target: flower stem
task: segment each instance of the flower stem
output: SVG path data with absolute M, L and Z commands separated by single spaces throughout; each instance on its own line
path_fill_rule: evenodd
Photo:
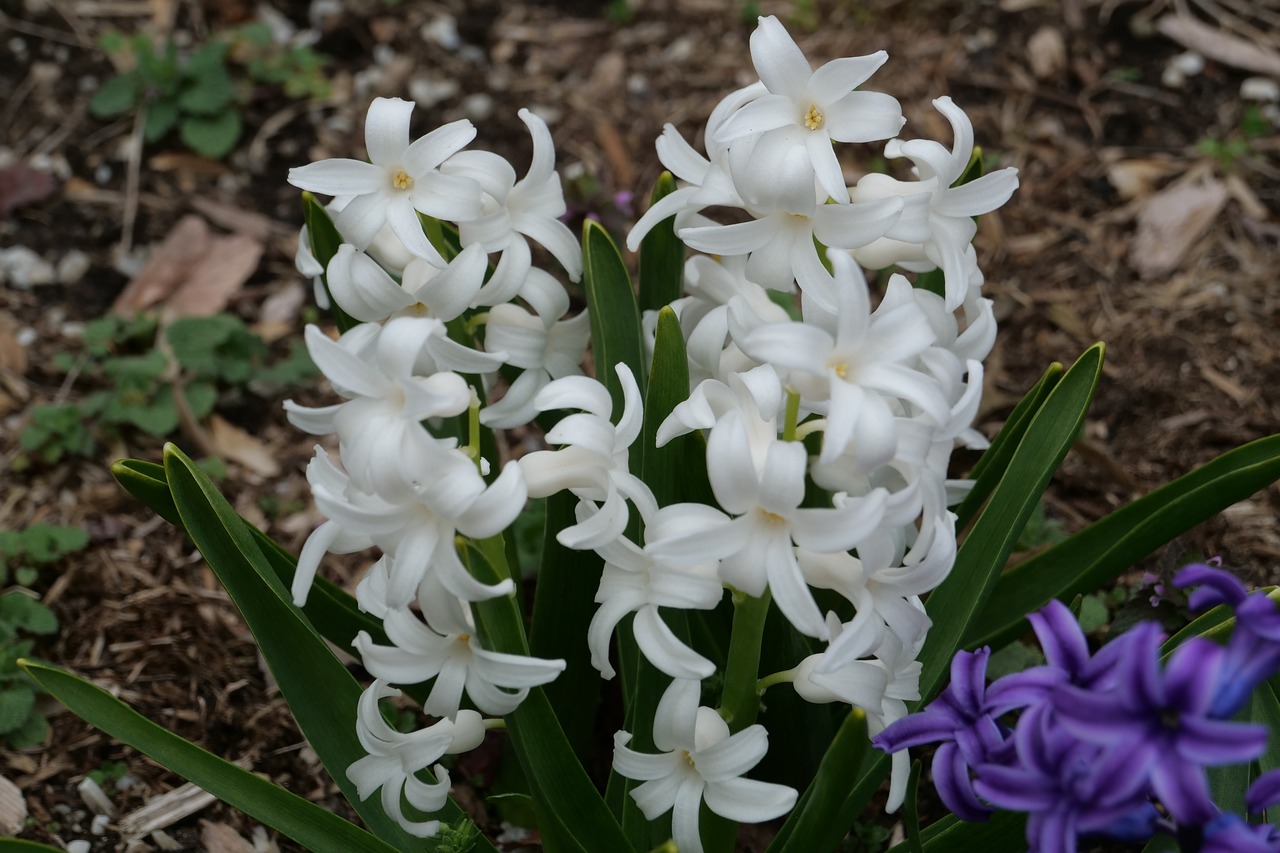
M 794 682 L 796 670 L 794 668 L 788 670 L 777 672 L 759 679 L 756 686 L 757 694 L 762 695 L 769 688 L 778 684 Z
M 788 388 L 787 394 L 783 438 L 784 441 L 793 441 L 797 439 L 797 429 L 800 400 L 800 395 L 798 391 Z
M 753 597 L 736 590 L 733 593 L 734 613 L 724 685 L 719 712 L 728 724 L 731 732 L 738 732 L 755 722 L 759 708 L 759 694 L 757 686 L 761 642 L 766 618 L 772 597 L 768 590 L 760 597 Z

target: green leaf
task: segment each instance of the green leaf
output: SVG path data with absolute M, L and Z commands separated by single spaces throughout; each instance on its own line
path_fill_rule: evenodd
M 133 747 L 222 800 L 314 851 L 368 851 L 372 853 L 392 853 L 397 849 L 322 808 L 196 746 L 144 718 L 104 690 L 65 671 L 32 661 L 23 661 L 22 666 L 42 687 L 78 715 L 110 736 Z M 401 851 L 422 843 L 406 836 Z
M 289 594 L 238 516 L 194 462 L 170 443 L 165 448 L 165 472 L 183 526 L 244 617 L 303 733 L 360 817 L 382 839 L 401 846 L 417 843 L 383 811 L 377 798 L 361 801 L 345 771 L 349 765 L 366 754 L 356 738 L 354 719 L 361 688 L 292 603 Z M 453 820 L 462 813 L 451 801 L 439 814 L 440 820 Z
M 175 100 L 167 98 L 157 100 L 147 105 L 143 131 L 145 142 L 154 143 L 167 134 L 177 123 L 179 116 L 178 104 Z
M 957 511 L 956 530 L 964 530 L 983 503 L 989 496 L 1008 466 L 1010 460 L 1032 419 L 1042 406 L 1048 395 L 1062 378 L 1063 366 L 1055 361 L 1046 371 L 1038 382 L 1017 404 L 989 448 L 983 454 L 969 475 L 975 483 Z
M 1071 538 L 1014 567 L 1002 577 L 966 639 L 966 647 L 1002 644 L 1025 629 L 1024 615 L 1038 609 L 1054 597 L 1063 600 L 1092 591 L 1178 535 L 1280 478 L 1280 434 L 1242 445 L 1103 518 Z
M 180 128 L 180 135 L 184 143 L 195 152 L 213 159 L 220 159 L 231 152 L 240 138 L 242 128 L 240 116 L 236 111 L 230 109 L 212 116 L 189 116 L 182 121 Z
M 62 848 L 57 848 L 35 842 L 25 840 L 0 838 L 0 853 L 62 853 Z
M 30 561 L 43 564 L 51 563 L 67 555 L 81 550 L 87 546 L 89 539 L 87 531 L 78 527 L 37 523 L 26 528 L 20 535 L 22 550 Z
M 89 110 L 96 117 L 105 119 L 118 117 L 132 111 L 136 106 L 141 95 L 142 83 L 139 75 L 133 70 L 107 80 L 89 101 Z
M 639 306 L 641 310 L 656 310 L 679 298 L 683 292 L 683 272 L 685 253 L 685 246 L 675 234 L 674 226 L 675 216 L 658 222 L 645 236 L 640 245 Z M 650 206 L 676 190 L 675 178 L 665 170 L 659 177 L 651 195 Z
M 15 685 L 0 691 L 0 735 L 5 735 L 17 729 L 25 723 L 34 706 L 36 696 L 34 690 L 24 685 Z
M 309 192 L 303 192 L 302 197 L 304 218 L 313 255 L 322 267 L 327 269 L 329 263 L 344 241 L 323 205 Z M 332 293 L 327 286 L 327 273 L 321 275 L 321 280 L 329 297 L 331 313 L 340 332 L 345 332 L 359 323 L 344 311 L 332 298 Z
M 906 841 L 908 853 L 923 853 L 918 810 L 918 786 L 922 768 L 922 762 L 917 758 L 912 764 L 907 784 L 907 791 L 903 809 L 904 813 L 903 820 L 907 837 Z
M 21 590 L 12 590 L 0 597 L 0 621 L 30 633 L 39 635 L 52 634 L 58 630 L 58 622 L 54 613 L 38 601 L 33 595 Z
M 49 732 L 49 725 L 47 720 L 37 709 L 33 709 L 28 715 L 26 721 L 16 729 L 8 733 L 5 738 L 12 749 L 25 749 L 44 745 L 48 738 Z
M 234 85 L 223 67 L 216 67 L 200 75 L 183 91 L 178 100 L 178 104 L 184 113 L 210 117 L 219 115 L 232 106 L 235 96 Z
M 961 821 L 951 814 L 932 824 L 922 832 L 923 847 L 926 853 L 1022 853 L 1027 850 L 1026 831 L 1026 814 L 998 811 L 987 822 L 975 823 Z M 891 849 L 890 853 L 906 853 L 910 849 L 906 841 Z
M 1085 352 L 1050 392 L 1042 408 L 1033 417 L 1002 478 L 959 551 L 954 568 L 944 582 L 929 595 L 926 607 L 933 622 L 920 657 L 922 663 L 921 692 L 926 701 L 943 686 L 952 657 L 985 605 L 1024 526 L 1037 505 L 1047 484 L 1074 442 L 1094 394 L 1101 373 L 1104 347 L 1099 343 Z
M 623 853 L 634 850 L 573 752 L 542 687 L 534 687 L 515 711 L 506 716 L 507 731 L 530 786 L 544 840 L 555 837 L 556 843 L 547 843 L 547 849 L 558 851 L 607 851 Z M 505 596 L 473 604 L 485 648 L 498 652 L 523 655 L 528 654 L 522 616 L 514 598 Z M 475 577 L 483 583 L 492 584 L 511 577 L 501 535 L 471 544 L 460 554 Z
M 610 391 L 615 419 L 621 415 L 624 405 L 622 388 L 614 365 L 625 364 L 631 371 L 643 395 L 646 387 L 645 359 L 639 309 L 627 270 L 617 246 L 603 226 L 589 218 L 585 223 L 583 240 L 584 262 L 583 282 L 590 314 L 591 336 L 596 376 Z M 638 444 L 633 446 L 632 470 L 640 470 L 642 458 L 636 455 L 642 450 Z
M 802 795 L 780 831 L 768 848 L 768 853 L 808 853 L 812 851 L 836 849 L 839 840 L 844 834 L 843 830 L 835 835 L 836 843 L 817 847 L 819 835 L 829 834 L 831 823 L 842 820 L 841 811 L 846 798 L 862 770 L 869 746 L 866 715 L 862 709 L 855 707 L 850 710 L 822 760 L 812 782 Z

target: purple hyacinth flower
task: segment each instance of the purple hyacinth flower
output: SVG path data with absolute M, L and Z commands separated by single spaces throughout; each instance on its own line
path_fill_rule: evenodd
M 1280 828 L 1267 824 L 1250 824 L 1236 814 L 1227 813 L 1220 815 L 1204 827 L 1203 834 L 1198 846 L 1193 842 L 1182 844 L 1183 848 L 1203 853 L 1275 853 L 1280 843 Z
M 1280 769 L 1275 769 L 1258 776 L 1248 790 L 1245 802 L 1250 814 L 1262 814 L 1267 809 L 1280 804 Z
M 1192 610 L 1202 610 L 1221 604 L 1229 606 L 1235 611 L 1236 625 L 1228 642 L 1220 689 L 1212 704 L 1211 715 L 1223 719 L 1231 717 L 1243 707 L 1256 687 L 1280 669 L 1280 610 L 1270 598 L 1261 593 L 1250 594 L 1241 581 L 1232 574 L 1210 565 L 1196 564 L 1182 568 L 1173 580 L 1178 587 L 1197 587 L 1188 598 Z
M 1104 747 L 1078 739 L 1054 722 L 1055 713 L 1048 703 L 1028 708 L 1019 720 L 1014 735 L 1017 762 L 1005 765 L 979 765 L 973 787 L 981 797 L 1000 808 L 1028 813 L 1027 838 L 1030 849 L 1045 853 L 1075 853 L 1079 835 L 1108 834 L 1119 828 L 1128 840 L 1144 840 L 1152 836 L 1158 815 L 1148 802 L 1149 780 L 1144 768 L 1134 763 L 1128 750 L 1118 746 Z
M 984 821 L 992 811 L 974 793 L 970 773 L 973 766 L 1000 761 L 1008 751 L 1005 747 L 1008 729 L 997 722 L 986 702 L 985 672 L 991 651 L 988 646 L 973 652 L 958 652 L 951 662 L 951 682 L 939 696 L 921 711 L 894 722 L 873 738 L 872 744 L 887 753 L 931 743 L 942 743 L 934 755 L 932 770 L 935 787 L 944 804 L 962 820 Z
M 1227 650 L 1209 640 L 1194 637 L 1179 646 L 1162 672 L 1159 664 L 1160 628 L 1145 622 L 1132 629 L 1133 639 L 1125 645 L 1125 654 L 1117 663 L 1117 679 L 1110 690 L 1102 694 L 1067 685 L 1059 689 L 1053 698 L 1056 714 L 1063 727 L 1079 738 L 1126 751 L 1131 762 L 1150 771 L 1152 791 L 1180 825 L 1205 824 L 1219 813 L 1210 796 L 1204 767 L 1250 761 L 1265 751 L 1267 727 L 1215 719 L 1210 712 L 1219 687 Z

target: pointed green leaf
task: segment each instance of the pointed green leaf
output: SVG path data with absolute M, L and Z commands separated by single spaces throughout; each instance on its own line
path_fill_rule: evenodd
M 585 224 L 583 237 L 584 269 L 583 281 L 590 315 L 591 336 L 596 378 L 608 387 L 613 401 L 613 416 L 615 420 L 622 414 L 624 402 L 621 385 L 616 375 L 615 364 L 624 363 L 629 367 L 643 395 L 646 387 L 645 360 L 639 309 L 627 270 L 617 246 L 603 226 L 596 221 L 588 219 Z M 633 451 L 632 462 L 633 470 L 640 470 L 639 460 Z
M 685 255 L 685 247 L 674 231 L 675 216 L 657 223 L 646 235 L 640 244 L 639 305 L 641 310 L 657 310 L 679 298 L 683 292 L 683 271 Z M 670 172 L 665 171 L 659 176 L 651 195 L 650 206 L 676 190 L 675 180 Z
M 821 846 L 820 837 L 831 837 L 831 827 L 834 821 L 847 828 L 848 823 L 843 823 L 843 806 L 863 768 L 869 747 L 866 713 L 856 706 L 850 710 L 827 751 L 810 786 L 803 793 L 781 830 L 769 847 L 767 853 L 807 853 L 821 849 L 835 849 L 844 831 L 834 835 L 836 842 Z
M 240 518 L 193 461 L 171 444 L 165 446 L 165 472 L 183 526 L 246 620 L 302 731 L 352 806 L 378 837 L 403 847 L 417 842 L 384 813 L 377 798 L 361 801 L 345 769 L 366 754 L 355 736 L 355 710 L 362 690 L 291 601 L 290 595 Z M 451 801 L 439 814 L 441 820 L 453 821 L 463 814 Z
M 53 847 L 36 842 L 19 839 L 5 838 L 0 838 L 0 853 L 62 853 L 62 849 Z
M 957 510 L 956 530 L 964 530 L 995 487 L 1005 470 L 1032 419 L 1043 405 L 1045 400 L 1061 378 L 1063 366 L 1055 361 L 1041 378 L 1014 408 L 990 446 L 979 459 L 968 476 L 975 483 Z
M 27 660 L 20 665 L 48 692 L 81 717 L 113 738 L 133 747 L 232 806 L 314 851 L 367 851 L 371 853 L 393 853 L 396 848 L 314 804 L 208 752 L 144 718 L 101 688 L 55 667 Z
M 966 646 L 1003 644 L 1024 629 L 1024 616 L 1057 597 L 1063 601 L 1098 588 L 1145 556 L 1192 527 L 1280 478 L 1280 434 L 1241 446 L 1116 511 L 1067 540 L 1014 567 L 1002 577 L 966 639 Z

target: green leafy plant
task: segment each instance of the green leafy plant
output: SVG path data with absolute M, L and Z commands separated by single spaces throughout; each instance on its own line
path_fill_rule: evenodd
M 17 461 L 20 468 L 34 461 L 53 465 L 66 456 L 90 456 L 100 441 L 133 429 L 154 437 L 167 437 L 178 431 L 183 408 L 197 421 L 210 415 L 220 400 L 226 402 L 255 390 L 268 392 L 282 385 L 296 383 L 314 374 L 315 369 L 303 347 L 296 344 L 284 358 L 274 358 L 267 344 L 232 314 L 198 318 L 182 318 L 169 325 L 162 335 L 154 318 L 124 319 L 111 315 L 87 324 L 83 339 L 84 351 L 76 357 L 68 354 L 58 363 L 64 370 L 79 361 L 81 381 L 96 388 L 75 403 L 36 405 L 18 442 L 26 457 Z M 97 424 L 97 435 L 87 424 Z
M 1224 171 L 1233 171 L 1239 162 L 1251 153 L 1255 141 L 1269 134 L 1272 130 L 1270 122 L 1257 105 L 1251 105 L 1244 110 L 1238 128 L 1228 137 L 1205 136 L 1197 142 L 1196 147 L 1203 154 L 1216 160 Z
M 331 88 L 323 69 L 329 62 L 329 58 L 306 45 L 283 45 L 275 40 L 269 27 L 259 22 L 250 22 L 233 31 L 229 36 L 230 49 L 228 58 L 244 67 L 251 79 L 260 83 L 280 86 L 286 96 L 292 98 L 327 98 Z
M 83 549 L 88 544 L 88 534 L 81 528 L 43 524 L 34 524 L 21 531 L 0 531 L 0 607 L 0 736 L 16 749 L 32 746 L 43 741 L 48 729 L 47 722 L 36 707 L 37 689 L 33 682 L 18 666 L 19 658 L 29 657 L 35 645 L 30 635 L 47 635 L 58 631 L 57 617 L 28 587 L 35 582 L 41 569 Z
M 110 34 L 100 45 L 109 52 L 129 55 L 133 61 L 132 67 L 109 79 L 96 93 L 89 104 L 90 111 L 99 118 L 113 118 L 143 110 L 143 137 L 148 142 L 156 142 L 176 128 L 185 145 L 204 156 L 220 159 L 234 148 L 243 130 L 234 86 L 226 65 L 227 43 L 213 40 L 182 58 L 173 40 L 158 45 L 147 35 L 138 35 L 126 41 L 120 34 Z

